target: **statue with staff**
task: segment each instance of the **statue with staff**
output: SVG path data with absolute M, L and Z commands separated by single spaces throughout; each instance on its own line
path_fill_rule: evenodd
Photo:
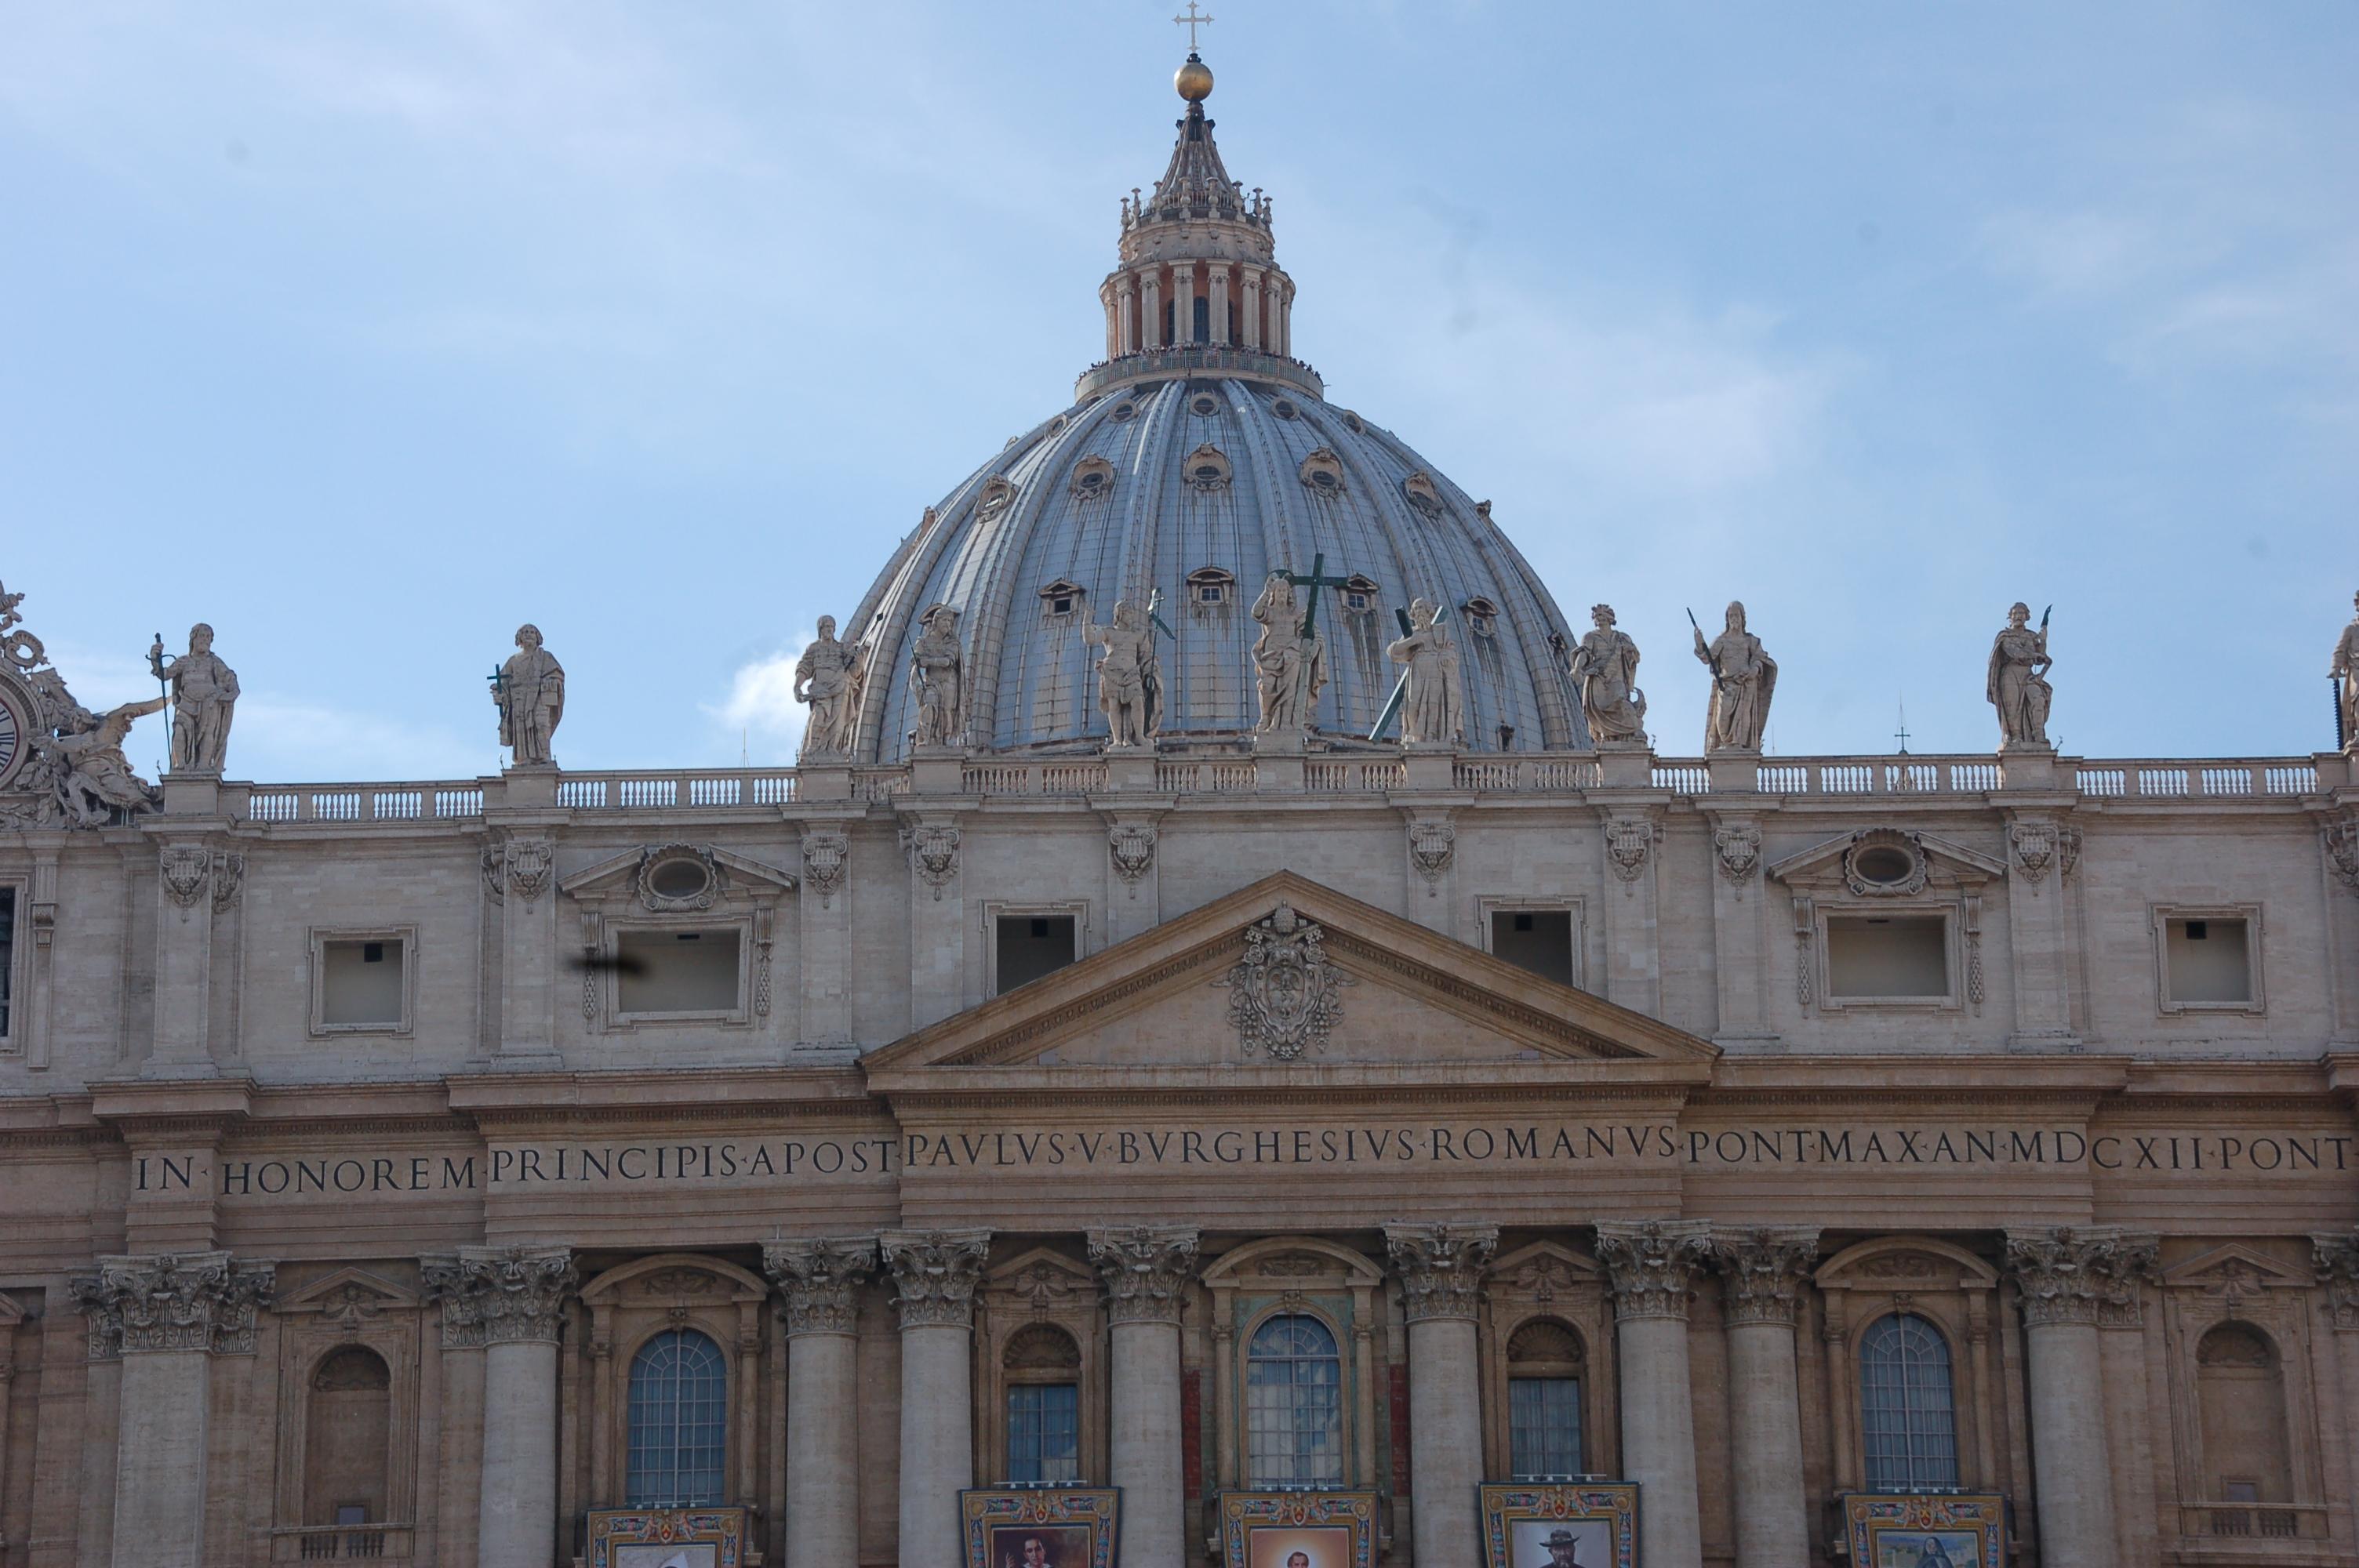
M 1777 665 L 1766 653 L 1759 639 L 1747 632 L 1745 606 L 1734 600 L 1726 608 L 1723 632 L 1708 644 L 1690 610 L 1688 613 L 1694 634 L 1694 654 L 1712 672 L 1712 694 L 1707 719 L 1706 752 L 1760 750 L 1777 676 Z
M 212 650 L 213 630 L 201 622 L 190 629 L 187 654 L 168 660 L 159 632 L 148 651 L 148 661 L 170 708 L 169 772 L 218 774 L 222 771 L 239 686 L 234 673 Z
M 915 741 L 919 746 L 957 746 L 963 743 L 962 665 L 958 629 L 959 611 L 945 603 L 933 606 L 920 618 L 921 633 L 911 649 L 910 681 L 919 706 Z
M 516 767 L 552 765 L 552 741 L 563 712 L 565 676 L 559 661 L 544 648 L 539 629 L 528 622 L 518 629 L 513 640 L 517 650 L 491 678 L 493 700 L 500 715 L 499 742 L 511 748 Z
M 2002 749 L 2011 746 L 2049 746 L 2046 727 L 2054 692 L 2045 675 L 2054 663 L 2048 652 L 2049 607 L 2036 631 L 2030 629 L 2028 605 L 2018 601 L 2009 609 L 2007 626 L 1995 635 L 1986 667 L 1986 699 L 1996 708 L 2002 733 Z
M 2329 672 L 2335 684 L 2336 705 L 2336 741 L 2339 750 L 2359 753 L 2359 613 L 2343 630 L 2336 643 Z M 2354 611 L 2359 611 L 2359 595 L 2354 595 Z
M 848 755 L 853 743 L 867 652 L 864 644 L 838 640 L 836 618 L 823 615 L 819 619 L 816 636 L 799 659 L 794 676 L 793 699 L 809 705 L 810 710 L 801 751 L 809 757 Z
M 1093 620 L 1082 628 L 1084 643 L 1103 649 L 1097 662 L 1100 708 L 1108 722 L 1108 749 L 1125 749 L 1152 744 L 1159 730 L 1163 703 L 1163 680 L 1155 639 L 1160 618 L 1155 611 L 1160 599 L 1159 590 L 1152 595 L 1145 614 L 1129 600 L 1118 600 L 1114 607 L 1112 625 L 1100 625 Z

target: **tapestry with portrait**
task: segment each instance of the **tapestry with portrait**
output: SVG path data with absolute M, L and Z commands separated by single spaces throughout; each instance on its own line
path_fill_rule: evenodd
M 1119 1493 L 1113 1487 L 1051 1487 L 970 1489 L 961 1492 L 961 1523 L 964 1568 L 1116 1568 L 1119 1533 Z
M 1485 1484 L 1479 1490 L 1486 1568 L 1634 1568 L 1637 1562 L 1637 1486 L 1618 1481 Z
M 1942 1494 L 1853 1493 L 1843 1496 L 1847 1568 L 2003 1568 L 2006 1556 L 2006 1500 L 1996 1494 Z
M 743 1568 L 745 1549 L 746 1510 L 739 1507 L 685 1509 L 653 1508 L 591 1510 L 588 1517 L 587 1568 Z
M 1374 1568 L 1377 1541 L 1377 1495 L 1369 1490 L 1271 1491 L 1243 1490 L 1223 1493 L 1219 1501 L 1223 1568 Z

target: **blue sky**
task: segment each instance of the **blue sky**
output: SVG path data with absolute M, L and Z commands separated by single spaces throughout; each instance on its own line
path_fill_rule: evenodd
M 1171 0 L 1053 5 L 156 4 L 0 2 L 0 576 L 85 702 L 139 696 L 148 637 L 207 618 L 245 685 L 230 772 L 277 781 L 467 776 L 497 762 L 484 676 L 532 619 L 572 679 L 559 758 L 581 768 L 790 761 L 798 724 L 780 671 L 821 613 L 844 614 L 922 509 L 1016 432 L 1059 410 L 1103 341 L 1095 287 L 1114 258 L 1116 198 L 1160 172 L 1177 110 Z M 1901 701 L 1919 752 L 1990 748 L 1982 662 L 2010 600 L 2055 605 L 2056 737 L 2085 755 L 2280 754 L 2332 744 L 2325 658 L 2359 585 L 2359 5 L 2320 4 L 1427 5 L 1212 0 L 1213 113 L 1232 173 L 1273 193 L 1280 258 L 1299 284 L 1295 341 L 1340 401 L 1398 433 L 1495 511 L 1575 620 L 1605 599 L 1641 644 L 1662 750 L 1699 749 L 1705 682 L 1685 628 L 1740 595 L 1783 670 L 1771 737 L 1781 753 L 1887 751 Z M 142 763 L 163 746 L 152 719 L 131 745 Z

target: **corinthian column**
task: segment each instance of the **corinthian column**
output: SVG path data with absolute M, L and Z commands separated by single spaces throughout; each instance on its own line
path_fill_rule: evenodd
M 214 1354 L 252 1354 L 257 1305 L 267 1303 L 275 1277 L 271 1265 L 234 1265 L 226 1250 L 192 1253 L 100 1257 L 95 1273 L 71 1279 L 71 1290 L 88 1319 L 92 1358 L 122 1357 L 112 1559 L 118 1568 L 196 1568 L 203 1560 L 210 1358 Z
M 2105 1425 L 2099 1324 L 2101 1308 L 2115 1294 L 2121 1278 L 2153 1269 L 2156 1242 L 2110 1227 L 2008 1231 L 2005 1253 L 2025 1324 L 2036 1499 L 2044 1568 L 2114 1568 L 2117 1563 L 2114 1498 Z
M 1391 1261 L 1402 1281 L 1408 1338 L 1413 1559 L 1421 1565 L 1464 1561 L 1478 1537 L 1477 1490 L 1484 1478 L 1475 1317 L 1483 1277 L 1498 1241 L 1495 1226 L 1395 1224 L 1384 1227 Z
M 973 1484 L 971 1343 L 973 1297 L 987 1252 L 990 1232 L 980 1228 L 945 1231 L 887 1231 L 880 1237 L 881 1254 L 894 1279 L 899 1309 L 901 1357 L 898 1562 L 902 1568 L 953 1568 L 962 1559 L 958 1492 Z
M 1818 1251 L 1815 1228 L 1723 1228 L 1712 1232 L 1709 1259 L 1723 1277 L 1723 1312 L 1729 1364 L 1729 1392 L 1737 1568 L 1777 1568 L 1804 1563 L 1811 1556 L 1803 1473 L 1795 1338 L 1802 1286 Z
M 555 1554 L 558 1500 L 558 1343 L 565 1303 L 579 1282 L 569 1249 L 473 1247 L 423 1261 L 422 1273 L 429 1298 L 440 1302 L 444 1349 L 483 1348 L 485 1356 L 477 1562 L 481 1568 L 548 1568 Z
M 1180 1392 L 1180 1319 L 1182 1304 L 1198 1258 L 1199 1234 L 1192 1227 L 1141 1227 L 1090 1230 L 1087 1247 L 1106 1287 L 1111 1344 L 1112 1422 L 1111 1483 L 1123 1492 L 1124 1561 L 1133 1568 L 1183 1568 L 1187 1556 Z
M 876 1270 L 877 1244 L 873 1237 L 819 1238 L 766 1244 L 763 1250 L 765 1272 L 784 1292 L 781 1314 L 788 1334 L 787 1512 L 800 1557 L 811 1563 L 855 1563 L 858 1559 L 857 1422 L 849 1417 L 858 1403 L 856 1350 L 857 1292 Z
M 1690 1278 L 1706 1255 L 1709 1226 L 1700 1221 L 1599 1222 L 1597 1254 L 1609 1273 L 1614 1298 L 1625 1474 L 1642 1487 L 1640 1557 L 1650 1568 L 1700 1568 L 1701 1552 L 1687 1328 Z

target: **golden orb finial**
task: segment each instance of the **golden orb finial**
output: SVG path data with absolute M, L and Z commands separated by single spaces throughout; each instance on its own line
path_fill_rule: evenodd
M 1201 103 L 1210 95 L 1213 86 L 1213 74 L 1193 51 L 1175 74 L 1174 84 L 1179 96 L 1191 103 Z

